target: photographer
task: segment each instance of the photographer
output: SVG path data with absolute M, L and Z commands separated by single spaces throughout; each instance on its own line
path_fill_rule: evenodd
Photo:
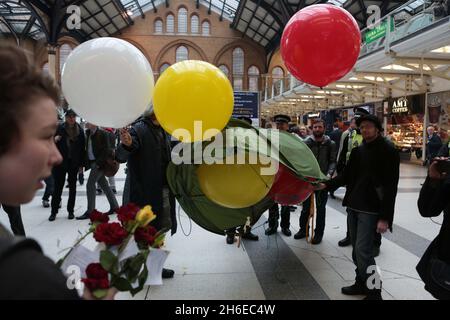
M 450 299 L 450 220 L 450 181 L 449 177 L 450 169 L 450 162 L 448 157 L 439 157 L 433 159 L 428 171 L 428 175 L 422 187 L 418 201 L 418 206 L 420 214 L 424 217 L 437 217 L 444 211 L 443 222 L 439 234 L 432 242 L 424 254 L 416 268 L 421 278 L 425 284 L 425 289 L 431 293 L 436 299 Z

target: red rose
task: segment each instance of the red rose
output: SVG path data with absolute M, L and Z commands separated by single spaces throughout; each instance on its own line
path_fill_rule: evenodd
M 108 272 L 102 267 L 100 263 L 90 263 L 86 269 L 86 274 L 87 278 L 83 278 L 82 281 L 91 292 L 98 289 L 109 289 L 110 285 L 108 277 Z
M 138 243 L 149 246 L 152 246 L 156 238 L 157 230 L 152 226 L 148 225 L 148 226 L 142 228 L 142 227 L 136 229 L 134 234 L 135 240 Z
M 91 212 L 90 216 L 89 216 L 92 223 L 105 223 L 109 222 L 109 218 L 108 214 L 99 212 L 100 211 L 95 210 Z
M 137 213 L 140 209 L 138 206 L 133 203 L 128 203 L 127 205 L 120 207 L 117 211 L 118 220 L 124 225 L 129 221 L 134 220 Z
M 120 245 L 128 235 L 127 231 L 117 222 L 111 223 L 103 223 L 97 226 L 96 230 L 94 232 L 94 238 L 99 242 L 103 242 L 107 245 Z

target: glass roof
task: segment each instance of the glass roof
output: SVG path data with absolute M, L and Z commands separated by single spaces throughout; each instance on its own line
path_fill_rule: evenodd
M 39 39 L 45 36 L 38 21 L 30 10 L 22 1 L 16 0 L 2 0 L 0 3 L 0 32 L 3 34 L 12 34 L 16 37 L 22 36 L 25 33 L 35 39 Z

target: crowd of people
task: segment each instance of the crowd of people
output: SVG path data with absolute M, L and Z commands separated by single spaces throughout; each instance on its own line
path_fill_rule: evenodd
M 90 171 L 86 186 L 88 210 L 76 219 L 88 219 L 96 204 L 97 184 L 106 195 L 110 206 L 109 214 L 114 214 L 119 204 L 105 176 L 113 176 L 117 168 L 115 161 L 128 164 L 122 205 L 132 202 L 140 206 L 151 205 L 157 216 L 152 223 L 156 229 L 174 234 L 177 229 L 175 214 L 175 199 L 168 186 L 165 173 L 170 160 L 171 141 L 150 110 L 127 128 L 117 131 L 101 128 L 91 123 L 86 123 L 86 131 L 76 121 L 76 114 L 70 109 L 66 111 L 64 123 L 58 123 L 56 108 L 61 95 L 54 80 L 36 69 L 22 50 L 16 47 L 0 46 L 0 158 L 0 202 L 10 218 L 12 230 L 16 235 L 25 235 L 20 215 L 20 205 L 30 202 L 45 182 L 47 189 L 42 200 L 45 207 L 51 207 L 50 221 L 54 221 L 62 205 L 61 197 L 67 175 L 69 194 L 67 205 L 68 218 L 73 220 L 77 181 L 84 169 Z M 314 192 L 317 210 L 317 221 L 312 244 L 319 245 L 324 237 L 328 194 L 345 185 L 346 190 L 342 205 L 347 208 L 347 235 L 338 245 L 353 245 L 352 259 L 356 267 L 354 285 L 342 288 L 343 295 L 366 295 L 366 299 L 382 299 L 380 286 L 368 287 L 368 268 L 376 265 L 375 259 L 381 243 L 381 234 L 393 229 L 393 224 L 400 166 L 399 154 L 391 142 L 383 136 L 383 129 L 379 119 L 363 110 L 355 110 L 355 116 L 346 132 L 341 132 L 336 125 L 328 137 L 325 133 L 325 121 L 315 120 L 311 129 L 304 127 L 291 130 L 309 147 L 316 158 L 321 170 L 329 179 L 317 185 Z M 0 224 L 0 299 L 80 299 L 76 291 L 67 287 L 65 278 L 61 271 L 51 260 L 44 256 L 38 243 L 31 239 L 13 236 Z M 425 217 L 439 216 L 444 210 L 444 220 L 440 232 L 416 267 L 426 287 L 436 298 L 450 298 L 445 273 L 449 271 L 450 255 L 450 213 L 449 145 L 434 146 L 434 133 L 429 130 L 428 176 L 422 187 L 418 202 L 419 212 Z M 291 236 L 290 223 L 292 207 L 275 204 L 269 210 L 267 235 L 277 234 L 281 210 L 281 231 L 286 236 Z M 293 237 L 298 240 L 305 238 L 312 197 L 303 202 L 299 223 L 299 230 Z M 278 114 L 274 119 L 279 130 L 289 131 L 290 117 Z M 236 228 L 227 231 L 227 243 L 233 243 Z M 247 227 L 244 237 L 251 240 L 259 240 Z M 174 277 L 174 270 L 163 269 L 163 278 Z M 115 292 L 113 288 L 106 298 L 113 299 Z M 92 299 L 88 291 L 82 298 Z

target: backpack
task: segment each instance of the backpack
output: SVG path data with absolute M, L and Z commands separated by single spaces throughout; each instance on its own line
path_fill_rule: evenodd
M 42 250 L 38 243 L 34 240 L 23 237 L 15 236 L 17 237 L 0 237 L 0 263 L 9 255 L 21 250 L 28 249 L 32 249 L 42 253 Z

